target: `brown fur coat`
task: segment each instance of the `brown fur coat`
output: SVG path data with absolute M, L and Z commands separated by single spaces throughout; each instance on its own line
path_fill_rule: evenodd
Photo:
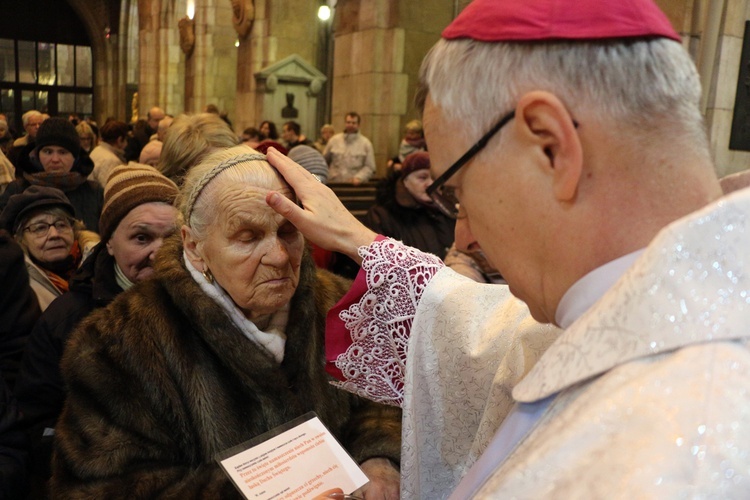
M 178 236 L 165 243 L 157 259 L 155 277 L 122 294 L 105 309 L 97 310 L 76 329 L 66 349 L 61 368 L 70 393 L 56 429 L 51 489 L 53 498 L 235 498 L 240 496 L 214 460 L 214 455 L 313 410 L 359 462 L 378 455 L 398 462 L 400 452 L 400 411 L 365 401 L 332 387 L 324 370 L 323 336 L 326 313 L 345 292 L 349 282 L 314 267 L 307 253 L 303 261 L 299 285 L 291 304 L 284 361 L 278 366 L 270 355 L 245 337 L 225 315 L 222 309 L 201 291 L 184 266 L 181 243 Z

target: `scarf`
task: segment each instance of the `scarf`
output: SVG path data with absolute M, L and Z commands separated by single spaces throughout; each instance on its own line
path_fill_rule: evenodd
M 248 339 L 271 354 L 278 364 L 283 362 L 286 337 L 285 332 L 290 308 L 288 303 L 272 315 L 268 326 L 265 331 L 260 330 L 254 323 L 245 317 L 226 292 L 215 280 L 210 284 L 192 264 L 183 251 L 183 260 L 192 277 L 202 290 L 222 308 L 230 319 Z
M 72 276 L 80 265 L 82 258 L 82 253 L 77 240 L 72 246 L 69 255 L 61 261 L 52 263 L 43 263 L 34 258 L 30 253 L 29 256 L 34 263 L 42 270 L 50 281 L 62 294 L 69 290 L 69 281 Z
M 88 178 L 77 172 L 70 171 L 65 173 L 61 172 L 52 173 L 44 172 L 39 172 L 33 173 L 23 172 L 23 177 L 32 185 L 47 187 L 53 187 L 59 189 L 64 192 L 69 192 L 74 190 L 84 183 Z
M 129 289 L 135 284 L 127 278 L 117 263 L 115 261 L 114 266 L 116 282 L 124 292 Z

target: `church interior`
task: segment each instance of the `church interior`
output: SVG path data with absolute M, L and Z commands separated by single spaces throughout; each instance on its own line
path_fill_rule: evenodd
M 421 60 L 440 35 L 441 30 L 470 2 L 463 0 L 430 0 L 422 2 L 391 0 L 6 0 L 0 20 L 0 110 L 17 130 L 21 130 L 21 114 L 32 109 L 46 110 L 52 116 L 74 113 L 102 122 L 110 116 L 131 123 L 157 105 L 172 115 L 200 112 L 211 103 L 227 116 L 237 133 L 266 119 L 282 124 L 289 99 L 304 134 L 314 140 L 322 124 L 331 123 L 338 132 L 343 128 L 344 115 L 353 109 L 362 116 L 361 132 L 372 141 L 379 175 L 384 172 L 387 160 L 396 154 L 405 124 L 418 117 L 413 102 Z M 703 84 L 702 106 L 719 177 L 745 169 L 750 159 L 750 54 L 747 31 L 750 3 L 746 0 L 658 0 L 696 62 Z

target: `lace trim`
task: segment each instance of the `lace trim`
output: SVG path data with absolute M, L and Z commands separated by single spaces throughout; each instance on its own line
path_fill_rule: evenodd
M 386 239 L 358 249 L 363 259 L 362 267 L 366 274 L 367 291 L 359 301 L 340 313 L 340 317 L 351 335 L 352 345 L 343 353 L 337 357 L 335 364 L 347 380 L 343 382 L 334 382 L 337 386 L 371 400 L 400 407 L 403 401 L 405 364 L 412 323 L 420 299 L 430 281 L 444 265 L 438 257 L 407 246 L 396 240 Z

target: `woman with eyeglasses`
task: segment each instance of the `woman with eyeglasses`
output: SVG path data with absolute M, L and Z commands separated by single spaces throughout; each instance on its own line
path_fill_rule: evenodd
M 36 294 L 42 311 L 57 297 L 68 290 L 68 281 L 93 246 L 100 240 L 97 234 L 86 230 L 83 225 L 75 219 L 75 211 L 69 200 L 61 190 L 51 187 L 31 186 L 21 193 L 10 196 L 8 202 L 0 215 L 0 225 L 12 234 L 24 251 L 26 264 L 32 288 Z

